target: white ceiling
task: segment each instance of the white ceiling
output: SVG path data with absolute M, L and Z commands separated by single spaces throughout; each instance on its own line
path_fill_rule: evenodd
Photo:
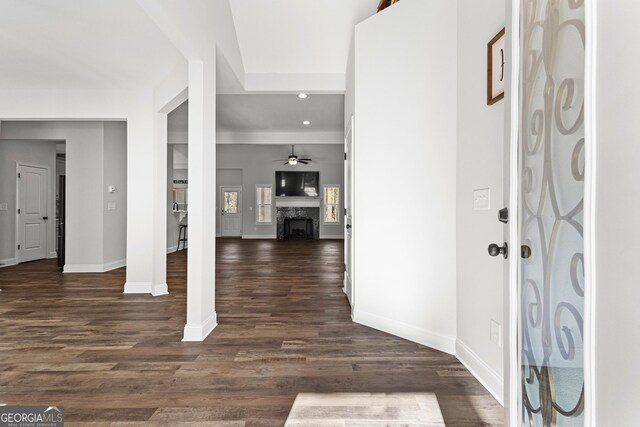
M 342 131 L 344 127 L 344 97 L 340 95 L 309 95 L 307 99 L 301 100 L 294 94 L 288 95 L 221 95 L 217 97 L 217 123 L 219 131 L 252 132 L 311 132 Z M 303 125 L 304 120 L 310 121 L 311 125 L 307 126 Z
M 244 66 L 247 73 L 316 74 L 345 74 L 349 48 L 355 25 L 376 12 L 380 0 L 231 0 L 231 7 Z
M 180 54 L 134 0 L 0 0 L 0 86 L 4 82 L 14 86 L 27 86 L 85 87 L 89 88 L 155 86 L 169 73 L 182 58 Z
M 218 95 L 217 100 L 217 128 L 219 132 L 342 132 L 344 128 L 344 95 L 316 95 L 310 94 L 307 99 L 301 100 L 295 94 L 285 95 L 266 95 L 247 94 L 243 95 Z M 186 132 L 188 127 L 188 106 L 185 102 L 168 116 L 168 124 L 170 132 Z M 303 125 L 304 120 L 309 120 L 312 124 L 308 126 Z

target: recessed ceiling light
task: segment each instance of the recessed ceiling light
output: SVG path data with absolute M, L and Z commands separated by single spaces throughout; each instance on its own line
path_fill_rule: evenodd
M 299 93 L 298 96 L 301 99 L 305 99 L 309 96 L 305 93 Z
M 307 126 L 311 124 L 311 122 L 309 121 L 303 121 L 303 125 Z

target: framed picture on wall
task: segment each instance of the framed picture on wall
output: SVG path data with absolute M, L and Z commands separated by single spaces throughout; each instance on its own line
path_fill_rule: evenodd
M 505 27 L 488 43 L 487 52 L 487 105 L 492 105 L 504 98 L 505 82 L 505 64 L 506 46 Z

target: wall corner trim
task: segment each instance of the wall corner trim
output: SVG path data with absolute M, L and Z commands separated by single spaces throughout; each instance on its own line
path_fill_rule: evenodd
M 352 317 L 354 322 L 415 342 L 455 356 L 456 344 L 456 339 L 452 336 L 448 336 L 437 333 L 402 322 L 362 311 L 362 310 L 355 309 Z
M 215 311 L 214 313 L 201 324 L 186 324 L 184 328 L 184 333 L 183 342 L 202 342 L 214 329 L 217 325 L 217 315 Z
M 493 396 L 503 407 L 504 405 L 504 379 L 490 367 L 469 347 L 458 338 L 456 341 L 456 356 L 460 361 L 471 373 Z

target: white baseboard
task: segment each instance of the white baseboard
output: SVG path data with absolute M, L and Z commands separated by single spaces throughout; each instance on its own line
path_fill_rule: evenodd
M 504 405 L 504 379 L 490 367 L 469 347 L 464 343 L 458 339 L 456 342 L 456 355 L 460 361 L 474 376 L 493 396 L 503 407 Z
M 215 312 L 201 324 L 186 324 L 184 328 L 184 335 L 183 342 L 199 342 L 204 341 L 208 335 L 212 332 L 217 325 L 217 316 L 216 312 Z
M 168 287 L 166 283 L 160 284 L 153 284 L 149 282 L 125 282 L 123 294 L 150 294 L 154 296 L 160 296 L 168 294 Z
M 168 295 L 168 287 L 166 283 L 162 283 L 164 284 L 158 284 L 152 285 L 151 293 L 153 296 L 157 296 Z
M 8 259 L 0 260 L 0 268 L 12 266 L 18 264 L 17 259 L 18 258 L 10 258 L 12 259 Z
M 63 271 L 63 273 L 100 273 L 104 272 L 104 264 L 65 264 Z
M 344 235 L 320 235 L 320 239 L 323 240 L 323 239 L 338 240 L 344 240 Z
M 103 272 L 105 272 L 113 270 L 127 266 L 126 265 L 126 259 L 120 259 L 122 260 L 112 261 L 114 262 L 105 263 L 103 266 Z
M 268 239 L 270 240 L 277 239 L 277 236 L 273 235 L 242 235 L 242 239 L 250 239 L 257 240 Z
M 222 236 L 221 235 L 220 233 L 216 233 L 216 236 L 214 237 L 218 238 Z
M 395 320 L 386 318 L 359 310 L 355 308 L 352 318 L 354 322 L 418 343 L 444 352 L 450 354 L 455 355 L 456 345 L 456 341 L 455 337 L 447 336 Z
M 115 261 L 103 264 L 67 264 L 64 266 L 63 273 L 102 273 L 116 269 L 126 266 L 126 259 L 125 259 Z
M 143 294 L 152 293 L 153 284 L 149 282 L 125 282 L 123 294 Z
M 57 258 L 57 252 L 55 251 L 51 251 L 49 255 L 49 259 Z

